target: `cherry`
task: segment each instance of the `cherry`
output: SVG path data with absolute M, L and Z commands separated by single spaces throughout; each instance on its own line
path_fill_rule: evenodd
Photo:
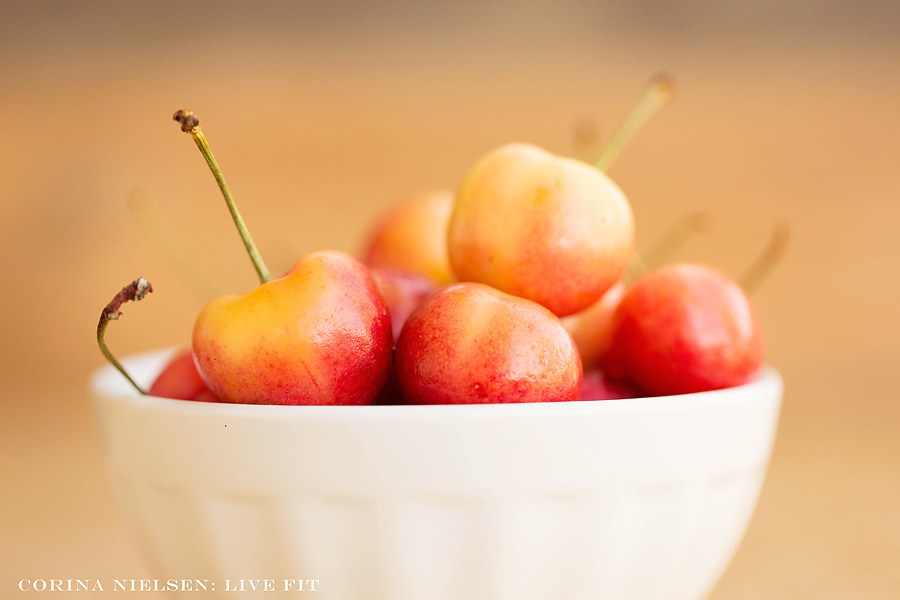
M 473 283 L 457 283 L 440 289 L 426 298 L 407 320 L 397 343 L 395 360 L 400 389 L 410 403 L 423 404 L 503 403 L 577 400 L 581 389 L 582 370 L 580 358 L 571 336 L 549 310 L 531 301 L 506 294 L 483 284 Z
M 198 315 L 193 334 L 193 348 L 201 376 L 215 395 L 225 402 L 279 404 L 370 404 L 386 379 L 391 361 L 392 342 L 391 321 L 387 308 L 366 268 L 347 254 L 329 251 L 314 253 L 300 259 L 285 277 L 265 283 L 243 296 L 224 296 L 210 302 Z
M 624 295 L 614 315 L 610 345 L 603 361 L 607 373 L 616 379 L 624 379 L 652 395 L 669 395 L 705 391 L 740 385 L 755 377 L 763 363 L 764 352 L 761 328 L 751 303 L 739 285 L 721 273 L 709 267 L 687 264 L 674 264 L 652 271 L 637 279 Z
M 448 190 L 429 190 L 409 197 L 390 209 L 374 226 L 364 252 L 364 263 L 371 268 L 394 268 L 413 272 L 429 278 L 441 285 L 454 281 L 447 254 L 446 231 L 454 200 L 454 193 Z
M 331 251 L 314 253 L 300 259 L 286 276 L 273 281 L 238 211 L 219 167 L 199 126 L 199 119 L 189 111 L 179 110 L 174 117 L 195 141 L 217 182 L 261 282 L 260 286 L 243 296 L 222 296 L 209 302 L 198 316 L 193 333 L 193 350 L 198 370 L 203 380 L 216 397 L 225 402 L 280 404 L 364 404 L 372 401 L 386 380 L 391 361 L 392 339 L 390 315 L 365 265 L 345 254 Z
M 560 157 L 528 144 L 510 144 L 488 153 L 470 170 L 458 192 L 448 229 L 448 246 L 451 266 L 459 280 L 485 283 L 505 292 L 540 303 L 561 317 L 583 310 L 595 302 L 626 273 L 632 260 L 634 244 L 634 220 L 630 206 L 621 190 L 605 174 L 621 150 L 649 118 L 672 97 L 674 87 L 669 77 L 662 75 L 654 79 L 634 109 L 593 166 L 574 159 Z
M 497 149 L 480 160 L 465 179 L 458 194 L 448 231 L 450 262 L 459 280 L 484 283 L 507 293 L 538 302 L 561 317 L 588 307 L 625 274 L 631 259 L 634 242 L 634 221 L 630 206 L 622 191 L 605 175 L 590 165 L 568 158 L 555 156 L 537 147 L 524 144 L 512 144 Z
M 189 349 L 178 353 L 169 362 L 148 390 L 150 395 L 174 399 L 207 402 L 219 402 L 203 381 L 196 367 L 192 351 Z

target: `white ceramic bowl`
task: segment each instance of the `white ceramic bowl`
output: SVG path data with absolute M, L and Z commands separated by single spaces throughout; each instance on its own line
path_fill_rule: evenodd
M 672 397 L 546 404 L 436 406 L 293 407 L 206 404 L 138 396 L 117 372 L 105 367 L 92 378 L 91 387 L 116 495 L 148 562 L 160 579 L 206 579 L 219 593 L 241 579 L 273 579 L 276 590 L 284 590 L 284 579 L 319 580 L 314 597 L 324 600 L 699 600 L 709 594 L 735 551 L 756 504 L 773 443 L 782 395 L 781 377 L 770 367 L 753 383 L 732 389 Z M 170 353 L 157 352 L 125 361 L 137 380 L 149 384 Z

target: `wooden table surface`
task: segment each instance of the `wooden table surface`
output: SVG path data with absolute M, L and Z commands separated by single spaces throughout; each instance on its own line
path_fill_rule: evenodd
M 900 597 L 900 234 L 900 43 L 862 31 L 767 35 L 768 30 L 662 36 L 632 23 L 633 32 L 608 27 L 595 36 L 539 26 L 550 10 L 508 25 L 497 36 L 483 23 L 468 40 L 461 22 L 451 22 L 442 36 L 425 30 L 394 36 L 358 25 L 303 38 L 257 19 L 250 29 L 181 28 L 177 14 L 151 22 L 154 35 L 140 36 L 140 22 L 117 31 L 115 19 L 93 26 L 64 12 L 42 21 L 21 7 L 7 11 L 0 57 L 0 260 L 3 309 L 0 313 L 0 597 L 11 597 L 20 578 L 139 578 L 146 574 L 111 498 L 86 393 L 87 375 L 103 363 L 93 339 L 98 312 L 117 290 L 140 274 L 153 282 L 156 292 L 109 328 L 108 344 L 119 355 L 185 343 L 201 302 L 158 254 L 130 213 L 128 199 L 138 193 L 157 200 L 193 260 L 225 291 L 247 290 L 255 278 L 208 172 L 190 140 L 170 119 L 177 108 L 195 109 L 271 270 L 282 272 L 301 254 L 326 247 L 357 253 L 371 220 L 403 195 L 429 187 L 454 187 L 479 155 L 507 141 L 530 141 L 560 153 L 573 153 L 572 128 L 582 118 L 598 123 L 603 139 L 619 124 L 651 75 L 664 68 L 676 76 L 679 94 L 626 151 L 610 172 L 633 202 L 640 248 L 648 248 L 677 220 L 695 209 L 713 215 L 712 229 L 690 242 L 677 258 L 709 263 L 737 276 L 752 262 L 779 221 L 791 224 L 791 246 L 785 260 L 753 296 L 766 330 L 769 361 L 785 375 L 786 395 L 775 452 L 757 512 L 731 566 L 711 597 L 716 600 L 794 599 L 891 599 Z

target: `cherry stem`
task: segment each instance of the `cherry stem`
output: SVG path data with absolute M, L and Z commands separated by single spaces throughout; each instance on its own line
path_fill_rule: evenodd
M 609 169 L 621 151 L 650 118 L 654 114 L 671 100 L 675 92 L 674 80 L 667 74 L 659 74 L 652 79 L 645 92 L 632 111 L 604 149 L 594 164 L 597 169 L 604 172 Z
M 102 311 L 97 329 L 97 341 L 103 355 L 135 388 L 142 396 L 147 394 L 127 372 L 120 362 L 114 357 L 108 349 L 105 342 L 105 333 L 110 321 L 118 319 L 122 314 L 120 310 L 123 303 L 130 301 L 138 301 L 144 298 L 146 294 L 153 291 L 152 285 L 145 278 L 139 278 L 123 288 Z
M 199 126 L 199 120 L 191 111 L 182 109 L 173 114 L 173 118 L 181 124 L 182 131 L 191 135 L 204 158 L 217 182 L 247 251 L 260 279 L 261 284 L 271 280 L 271 276 L 257 249 L 239 212 L 222 173 L 214 157 L 207 141 Z
M 167 263 L 194 294 L 204 302 L 208 302 L 217 297 L 222 295 L 222 291 L 210 280 L 189 256 L 181 241 L 162 212 L 158 203 L 145 192 L 135 190 L 130 197 L 128 203 L 133 215 L 153 245 Z
M 693 235 L 704 232 L 709 228 L 710 218 L 709 213 L 698 211 L 689 214 L 678 223 L 667 231 L 659 242 L 643 255 L 647 265 L 655 267 L 666 261 L 679 252 Z
M 788 246 L 790 235 L 790 229 L 788 223 L 779 223 L 775 228 L 769 243 L 760 255 L 739 280 L 741 286 L 747 294 L 751 295 L 766 278 L 783 257 Z

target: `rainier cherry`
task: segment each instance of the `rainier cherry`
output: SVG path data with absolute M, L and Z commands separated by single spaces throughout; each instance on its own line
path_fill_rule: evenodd
M 571 336 L 550 311 L 531 301 L 509 295 L 482 284 L 460 283 L 442 288 L 426 298 L 408 319 L 397 342 L 395 363 L 401 391 L 411 404 L 503 403 L 578 400 L 582 378 L 581 361 Z
M 449 256 L 454 272 L 460 280 L 485 283 L 507 293 L 538 302 L 561 317 L 588 307 L 625 274 L 631 260 L 634 242 L 634 222 L 630 206 L 621 190 L 604 174 L 592 166 L 573 159 L 556 156 L 532 145 L 511 144 L 489 153 L 472 169 L 460 188 L 448 231 Z
M 452 282 L 453 278 L 447 254 L 446 233 L 454 198 L 450 190 L 431 190 L 411 196 L 392 208 L 373 228 L 364 253 L 364 263 L 371 268 L 391 268 L 407 270 L 429 278 L 442 285 Z
M 756 375 L 763 363 L 763 344 L 761 328 L 753 307 L 739 285 L 716 270 L 700 265 L 678 264 L 660 268 L 638 278 L 626 292 L 615 313 L 610 344 L 604 360 L 605 372 L 615 378 L 625 379 L 652 395 L 669 395 L 713 390 L 746 383 Z
M 193 333 L 193 349 L 200 375 L 216 397 L 225 402 L 281 404 L 364 404 L 372 401 L 387 377 L 391 361 L 392 339 L 390 319 L 387 308 L 366 268 L 350 256 L 337 252 L 317 252 L 300 259 L 285 277 L 272 281 L 239 214 L 223 177 L 193 114 L 187 111 L 178 111 L 175 116 L 184 131 L 191 134 L 217 181 L 260 278 L 261 285 L 246 295 L 220 297 L 209 303 L 198 316 Z
M 386 306 L 365 267 L 350 256 L 336 252 L 317 252 L 300 259 L 285 277 L 265 283 L 244 296 L 221 297 L 208 304 L 198 316 L 193 332 L 193 348 L 202 377 L 217 398 L 227 402 L 282 404 L 365 404 L 371 402 L 386 379 L 391 360 L 392 338 L 390 319 Z
M 604 174 L 621 150 L 652 114 L 671 99 L 674 87 L 668 76 L 657 76 L 626 121 L 616 133 L 594 165 L 553 155 L 537 147 L 525 144 L 510 144 L 490 152 L 472 168 L 458 192 L 448 231 L 449 262 L 459 280 L 485 283 L 508 293 L 538 302 L 562 317 L 587 308 L 624 276 L 632 260 L 634 241 L 634 221 L 630 206 L 621 190 Z

